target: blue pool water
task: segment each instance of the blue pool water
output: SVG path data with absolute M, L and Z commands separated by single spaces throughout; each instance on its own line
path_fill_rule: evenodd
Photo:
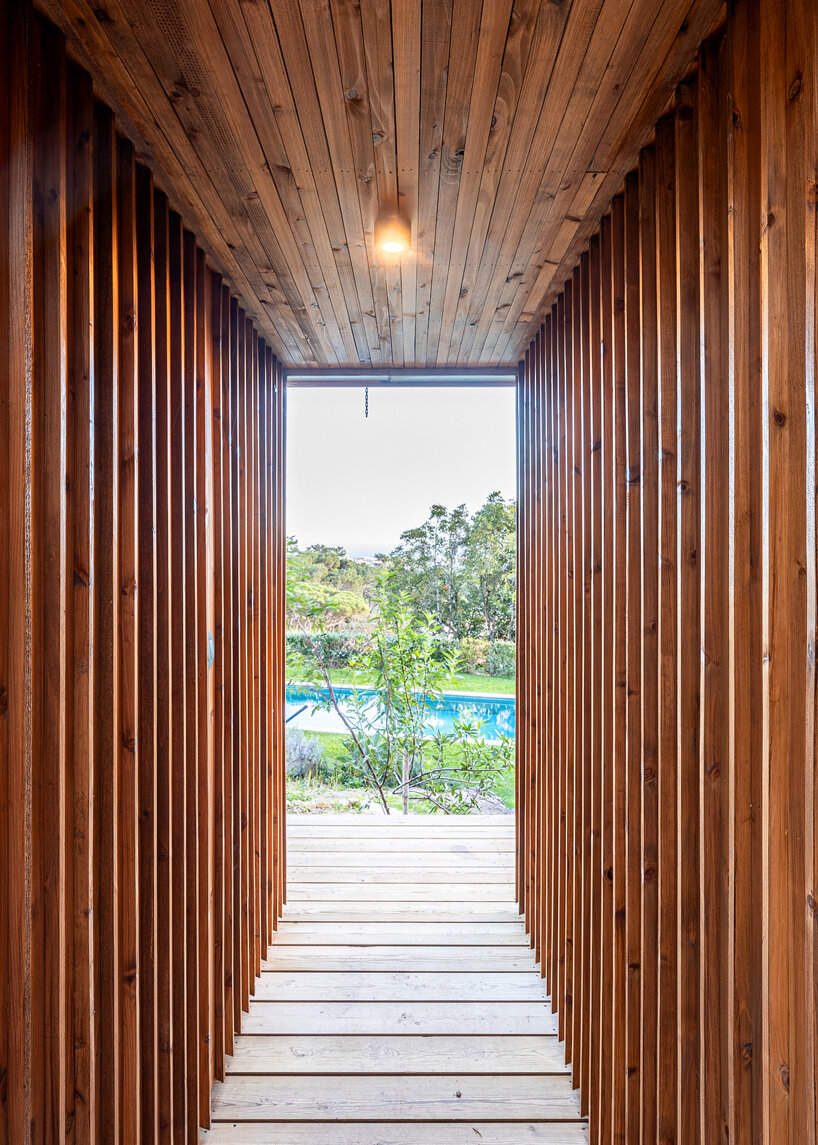
M 486 740 L 495 741 L 502 735 L 515 737 L 515 699 L 509 696 L 488 697 L 459 693 L 444 693 L 440 699 L 432 705 L 428 727 L 431 735 L 436 731 L 451 732 L 455 720 L 482 720 L 481 733 Z M 345 732 L 343 723 L 335 711 L 312 711 L 318 695 L 323 700 L 327 695 L 326 690 L 301 684 L 289 684 L 286 693 L 286 714 L 288 726 L 312 731 Z M 351 694 L 352 688 L 339 686 L 334 689 L 339 697 Z

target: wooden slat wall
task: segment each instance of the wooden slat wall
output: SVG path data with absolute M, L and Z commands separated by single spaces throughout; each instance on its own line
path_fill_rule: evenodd
M 818 12 L 812 0 L 747 0 L 732 6 L 724 34 L 703 44 L 691 71 L 519 366 L 520 512 L 519 780 L 520 898 L 551 992 L 594 1143 L 815 1145 L 818 966 L 816 959 L 816 419 L 816 219 L 818 207 Z
M 280 654 L 284 608 L 283 437 L 284 380 L 281 366 L 134 154 L 132 143 L 118 136 L 111 111 L 93 99 L 90 77 L 67 62 L 62 34 L 17 2 L 0 9 L 0 409 L 0 1143 L 194 1143 L 209 1114 L 211 1085 L 223 1070 L 283 902 L 283 667 Z M 233 514 L 233 479 L 247 518 Z M 234 556 L 241 550 L 243 581 L 233 578 Z M 241 410 L 241 437 L 234 432 L 231 410 Z

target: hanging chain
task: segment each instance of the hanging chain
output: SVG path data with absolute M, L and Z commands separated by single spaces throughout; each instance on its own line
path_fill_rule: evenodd
M 369 404 L 368 385 L 365 389 L 365 418 L 369 419 L 368 418 L 369 408 Z

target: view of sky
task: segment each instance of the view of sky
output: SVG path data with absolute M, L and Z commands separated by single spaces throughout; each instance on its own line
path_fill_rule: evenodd
M 344 546 L 351 555 L 362 556 L 394 548 L 402 531 L 422 524 L 434 502 L 451 508 L 465 502 L 473 513 L 495 489 L 509 499 L 516 496 L 514 387 L 495 388 L 407 388 L 373 387 L 369 389 L 369 418 L 365 418 L 363 388 L 328 389 L 290 387 L 287 400 L 287 532 L 302 548 L 315 543 Z

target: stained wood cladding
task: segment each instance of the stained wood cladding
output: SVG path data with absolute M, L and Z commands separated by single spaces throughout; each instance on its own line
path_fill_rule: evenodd
M 138 150 L 151 156 L 163 184 L 207 243 L 209 253 L 287 365 L 459 366 L 514 363 L 531 335 L 532 323 L 561 286 L 722 6 L 721 0 L 434 0 L 281 0 L 240 5 L 227 0 L 38 0 L 39 7 L 62 25 L 129 120 Z M 373 249 L 375 217 L 397 207 L 412 224 L 412 255 L 391 263 Z
M 815 368 L 818 127 L 818 12 L 812 0 L 750 0 L 731 6 L 725 33 L 704 43 L 690 72 L 519 366 L 520 484 L 519 889 L 594 1142 L 798 1145 L 816 1142 L 816 579 Z
M 2 9 L 0 56 L 4 111 L 0 119 L 0 809 L 0 1141 L 14 1144 L 195 1142 L 209 1115 L 211 1083 L 221 1076 L 283 903 L 282 732 L 283 668 L 278 651 L 283 613 L 283 375 L 277 360 L 134 153 L 132 143 L 118 135 L 110 109 L 93 99 L 90 76 L 67 61 L 62 34 L 16 3 Z M 232 515 L 233 491 L 249 517 Z

